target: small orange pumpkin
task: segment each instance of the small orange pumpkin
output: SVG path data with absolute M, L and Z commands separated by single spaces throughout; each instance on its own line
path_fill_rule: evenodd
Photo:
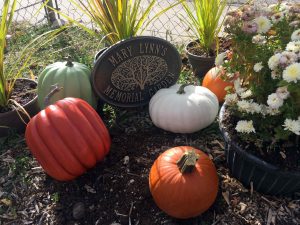
M 219 67 L 214 67 L 207 72 L 203 80 L 202 85 L 212 91 L 217 97 L 220 103 L 222 103 L 227 93 L 225 90 L 225 88 L 229 86 L 233 87 L 233 82 L 224 81 L 221 77 L 222 73 L 222 69 L 218 68 Z
M 166 151 L 159 156 L 154 163 L 150 171 L 149 180 L 149 184 L 150 190 L 155 202 L 159 208 L 171 216 L 182 219 L 194 217 L 199 215 L 207 210 L 212 205 L 216 198 L 218 190 L 218 178 L 215 167 L 213 163 L 206 154 L 199 150 L 189 146 L 182 146 L 172 148 Z

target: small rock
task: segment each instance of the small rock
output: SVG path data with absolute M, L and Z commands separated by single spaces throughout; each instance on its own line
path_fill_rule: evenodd
M 129 184 L 131 184 L 135 182 L 134 178 L 133 180 L 132 178 L 129 182 Z
M 124 159 L 124 160 L 123 164 L 126 165 L 129 163 L 129 156 L 125 156 Z
M 85 207 L 84 203 L 80 202 L 76 203 L 73 207 L 73 209 L 72 214 L 74 219 L 80 219 L 84 217 L 85 211 Z

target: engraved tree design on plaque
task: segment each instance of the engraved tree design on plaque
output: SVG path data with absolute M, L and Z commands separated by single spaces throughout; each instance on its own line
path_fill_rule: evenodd
M 125 91 L 132 91 L 138 87 L 143 91 L 146 85 L 151 85 L 155 84 L 160 81 L 167 72 L 168 67 L 166 61 L 160 57 L 147 55 L 145 56 L 138 56 L 128 60 L 124 62 L 115 69 L 112 74 L 111 79 L 113 85 L 120 90 Z

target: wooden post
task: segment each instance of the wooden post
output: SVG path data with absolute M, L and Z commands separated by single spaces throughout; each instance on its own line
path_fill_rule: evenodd
M 53 4 L 52 0 L 50 0 L 47 3 L 46 7 L 45 5 L 45 8 L 47 19 L 50 25 L 54 25 L 52 24 L 57 20 L 56 17 L 55 12 L 51 9 L 47 7 L 48 6 L 52 8 L 54 8 L 53 5 Z M 45 0 L 42 1 L 45 2 Z

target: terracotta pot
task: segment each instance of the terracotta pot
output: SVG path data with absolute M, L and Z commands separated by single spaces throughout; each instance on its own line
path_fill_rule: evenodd
M 13 110 L 13 111 L 6 112 L 4 113 L 0 113 L 0 137 L 4 137 L 8 135 L 10 131 L 11 130 L 15 131 L 19 133 L 23 133 L 25 131 L 26 125 L 20 118 L 20 117 L 16 111 L 17 110 Z M 31 101 L 24 105 L 23 106 L 23 107 L 31 117 L 38 113 L 40 111 L 37 100 L 37 96 L 35 96 Z M 19 112 L 25 122 L 28 123 L 29 121 L 28 117 L 21 112 Z M 37 84 L 37 82 L 29 79 L 23 78 L 19 78 L 22 79 L 27 80 Z
M 219 119 L 219 124 L 222 135 L 225 141 L 225 153 L 228 167 L 233 177 L 237 178 L 242 184 L 249 188 L 252 181 L 254 190 L 265 194 L 274 195 L 289 195 L 295 192 L 300 191 L 300 172 L 285 171 L 281 169 L 276 166 L 271 164 L 248 152 L 243 149 L 232 140 L 223 122 L 226 105 L 224 104 L 220 110 Z
M 189 52 L 189 49 L 194 45 L 196 41 L 192 41 L 186 46 L 186 50 L 188 58 L 189 61 L 192 66 L 193 71 L 194 75 L 200 78 L 204 77 L 207 72 L 212 68 L 214 67 L 215 59 L 215 57 L 205 57 L 196 55 Z

